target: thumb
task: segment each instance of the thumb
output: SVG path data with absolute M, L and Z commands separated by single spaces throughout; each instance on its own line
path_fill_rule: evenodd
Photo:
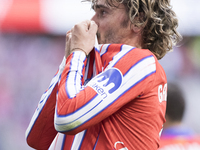
M 93 21 L 90 22 L 89 33 L 91 34 L 95 34 L 96 35 L 98 28 L 97 24 Z

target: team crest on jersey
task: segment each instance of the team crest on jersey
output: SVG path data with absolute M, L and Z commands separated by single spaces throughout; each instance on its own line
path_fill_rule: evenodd
M 103 99 L 107 97 L 109 95 L 116 91 L 120 86 L 122 82 L 122 73 L 116 68 L 112 68 L 110 69 L 109 69 L 102 73 L 98 75 L 89 82 L 89 86 L 93 88 L 97 93 L 103 97 Z

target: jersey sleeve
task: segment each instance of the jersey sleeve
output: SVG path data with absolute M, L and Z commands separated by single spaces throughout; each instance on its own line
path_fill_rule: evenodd
M 148 86 L 152 84 L 154 79 L 154 74 L 156 70 L 155 58 L 152 53 L 136 49 L 132 47 L 128 46 L 124 46 L 120 52 L 113 57 L 113 59 L 105 69 L 105 70 L 93 78 L 85 85 L 83 84 L 83 80 L 86 58 L 83 52 L 74 52 L 69 58 L 66 62 L 66 65 L 62 75 L 61 80 L 59 87 L 58 98 L 55 113 L 54 122 L 55 128 L 58 132 L 62 132 L 66 134 L 75 134 L 85 129 L 98 123 L 104 119 L 108 117 L 117 111 L 126 104 L 146 92 Z
M 28 127 L 25 134 L 28 145 L 36 149 L 48 149 L 50 145 L 57 133 L 57 132 L 54 127 L 54 116 L 56 101 L 56 96 L 58 88 L 58 84 L 60 79 L 61 74 L 64 68 L 66 60 L 64 56 L 62 63 L 59 67 L 59 69 L 56 74 L 51 81 L 49 88 L 45 91 L 43 95 L 42 95 L 37 107 L 32 118 Z

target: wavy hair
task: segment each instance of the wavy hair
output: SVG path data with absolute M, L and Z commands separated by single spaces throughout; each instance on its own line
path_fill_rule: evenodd
M 170 4 L 170 0 L 106 0 L 106 3 L 111 6 L 117 7 L 116 3 L 117 4 L 124 4 L 125 7 L 127 11 L 131 23 L 138 27 L 142 27 L 143 28 L 142 37 L 143 41 L 142 42 L 142 48 L 151 50 L 157 58 L 160 59 L 169 51 L 171 51 L 173 46 L 177 44 L 182 39 L 181 35 L 177 32 L 178 22 L 178 20 L 175 13 L 172 9 L 171 5 Z M 92 1 L 92 2 L 94 6 L 96 4 L 98 0 L 85 0 L 88 1 Z

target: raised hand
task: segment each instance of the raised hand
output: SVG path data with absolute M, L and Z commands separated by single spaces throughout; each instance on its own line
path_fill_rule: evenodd
M 72 53 L 74 51 L 81 50 L 79 51 L 84 51 L 87 56 L 93 48 L 95 44 L 95 38 L 98 27 L 96 23 L 93 21 L 87 20 L 75 25 L 71 30 L 67 32 L 66 37 L 66 41 L 65 56 L 67 57 L 69 53 Z

